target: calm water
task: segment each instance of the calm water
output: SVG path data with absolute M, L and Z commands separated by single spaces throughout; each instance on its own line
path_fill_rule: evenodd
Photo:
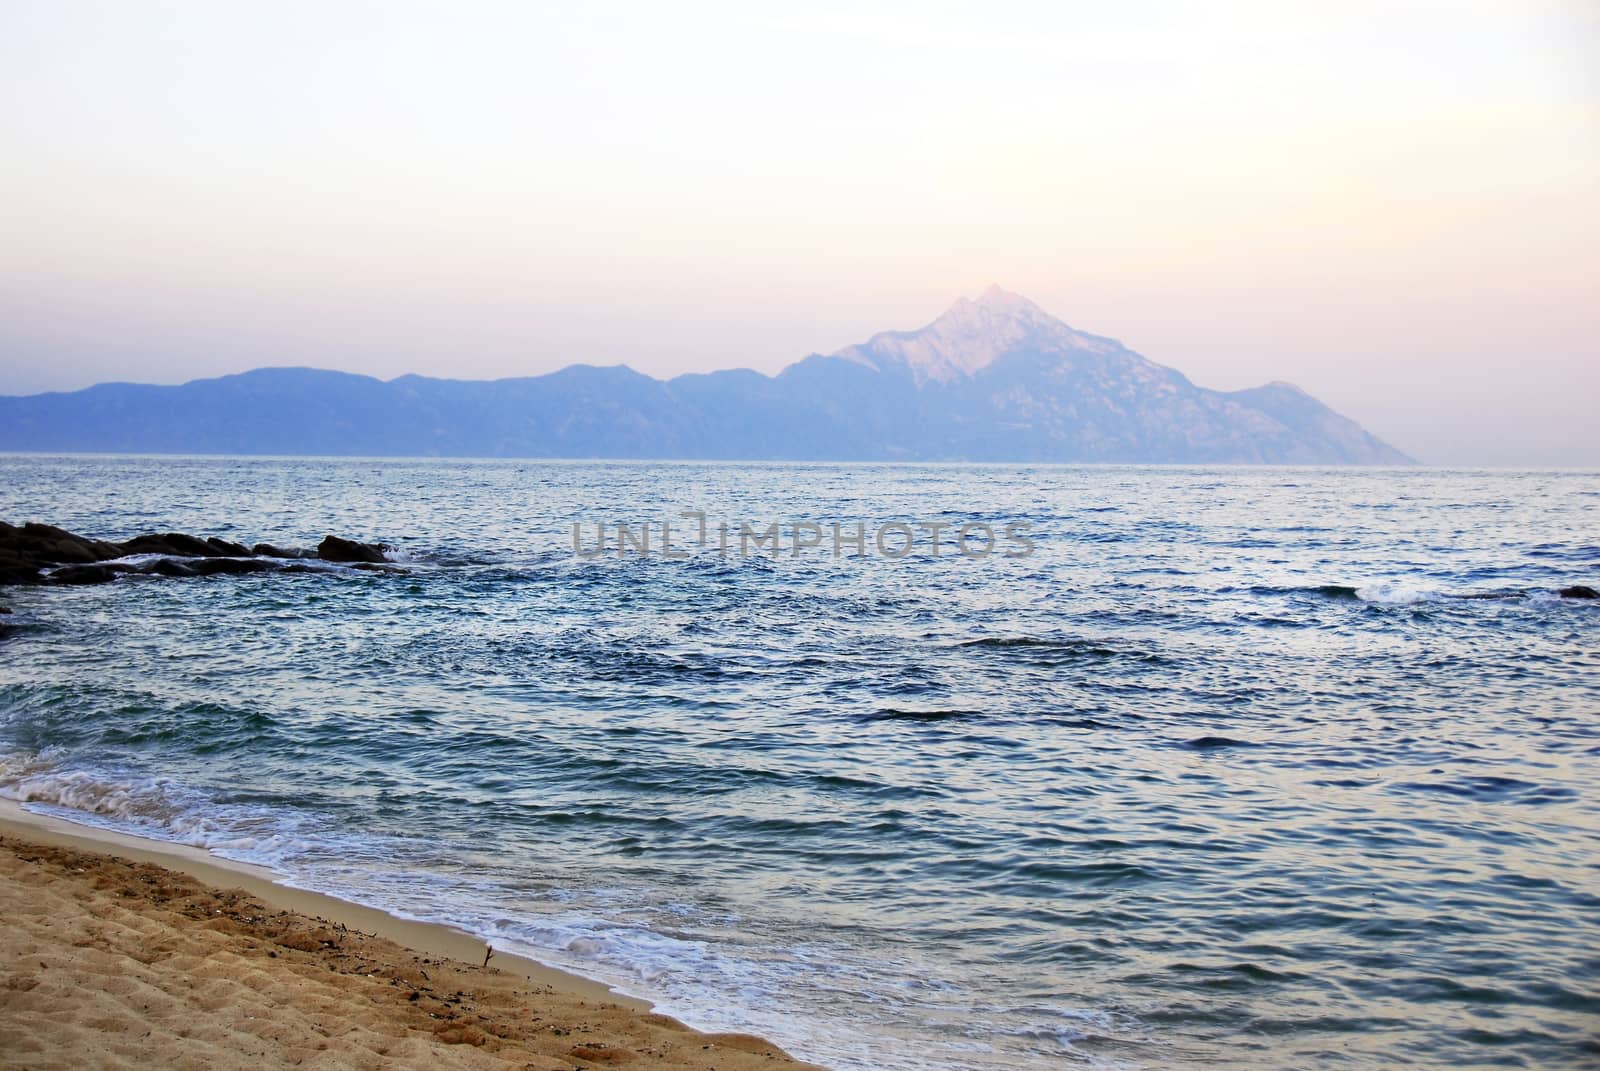
M 1600 474 L 1132 468 L 603 464 L 9 457 L 0 457 L 0 518 L 40 519 L 106 538 L 169 529 L 306 547 L 328 532 L 395 543 L 409 572 L 122 580 L 99 588 L 9 590 L 15 633 L 0 642 L 0 792 L 56 813 L 192 843 L 277 868 L 294 883 L 460 925 L 507 947 L 614 982 L 703 1027 L 753 1029 L 834 1068 L 1594 1066 L 1600 1057 L 1600 604 L 1553 598 L 1554 587 L 1600 583 Z M 687 560 L 574 556 L 572 522 L 639 521 L 694 509 L 727 521 L 1027 521 L 1038 550 L 1028 558 L 901 557 L 740 559 L 697 547 Z

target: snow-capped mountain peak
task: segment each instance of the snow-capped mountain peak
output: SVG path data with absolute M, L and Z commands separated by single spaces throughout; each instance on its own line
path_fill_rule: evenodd
M 1105 340 L 1077 332 L 1025 297 L 992 285 L 975 299 L 960 298 L 943 315 L 919 330 L 879 333 L 864 344 L 841 349 L 835 356 L 885 370 L 898 366 L 908 367 L 919 386 L 927 382 L 948 383 L 972 376 L 1006 353 L 1025 346 L 1037 349 L 1103 351 L 1111 345 Z

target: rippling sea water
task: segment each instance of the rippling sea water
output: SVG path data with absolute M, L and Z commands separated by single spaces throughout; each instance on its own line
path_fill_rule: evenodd
M 1072 1067 L 1594 1066 L 1600 1058 L 1600 604 L 1555 598 L 1554 588 L 1600 581 L 1600 473 L 1223 468 L 672 464 L 1 456 L 0 514 L 114 539 L 163 529 L 311 547 L 327 532 L 393 543 L 406 575 L 354 572 L 173 579 L 130 577 L 100 587 L 12 589 L 0 655 L 0 793 L 64 817 L 195 844 L 278 869 L 290 882 L 472 930 L 502 946 L 609 981 L 703 1027 L 755 1030 L 835 1069 L 1034 1069 Z M 732 522 L 1025 521 L 1037 548 L 1030 557 L 905 556 L 738 558 L 695 546 L 687 560 L 574 556 L 571 524 L 658 519 L 687 509 Z

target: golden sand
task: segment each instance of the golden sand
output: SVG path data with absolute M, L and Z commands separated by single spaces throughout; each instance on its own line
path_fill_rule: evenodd
M 538 1069 L 613 1068 L 710 1071 L 821 1071 L 750 1035 L 699 1033 L 597 984 L 506 955 L 481 964 L 485 946 L 456 931 L 401 920 L 326 897 L 286 889 L 247 871 L 225 868 L 179 852 L 118 842 L 107 855 L 99 842 L 32 818 L 0 818 L 0 1068 L 98 1068 L 233 1069 L 289 1067 Z

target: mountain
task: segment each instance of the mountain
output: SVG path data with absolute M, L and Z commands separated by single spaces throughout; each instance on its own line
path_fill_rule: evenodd
M 974 300 L 962 299 L 931 324 L 916 331 L 883 333 L 829 356 L 812 355 L 771 376 L 736 369 L 657 380 L 627 368 L 574 365 L 548 375 L 490 381 L 448 380 L 409 375 L 390 380 L 306 368 L 269 368 L 169 387 L 109 382 L 76 392 L 0 398 L 0 450 L 309 455 L 1230 463 L 1407 464 L 1412 460 L 1288 383 L 1224 393 L 1197 387 L 1180 373 L 1130 351 L 1114 340 L 1077 331 L 1020 296 L 993 287 Z

